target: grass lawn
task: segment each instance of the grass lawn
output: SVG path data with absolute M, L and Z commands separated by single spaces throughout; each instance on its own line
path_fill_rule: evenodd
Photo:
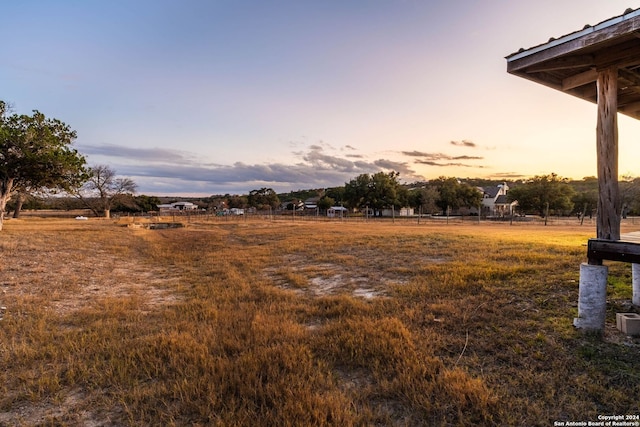
M 598 421 L 598 415 L 640 415 L 640 340 L 621 335 L 615 328 L 615 312 L 640 311 L 631 305 L 631 266 L 610 261 L 607 328 L 603 337 L 585 335 L 575 330 L 580 262 L 586 261 L 586 240 L 596 234 L 592 225 L 542 225 L 474 222 L 460 224 L 370 221 L 326 221 L 191 219 L 184 228 L 157 230 L 127 228 L 122 221 L 29 218 L 7 221 L 0 235 L 0 412 L 0 425 L 139 426 L 216 426 L 458 426 L 475 425 L 518 426 L 553 425 L 555 421 Z M 623 231 L 640 230 L 640 225 L 624 224 Z

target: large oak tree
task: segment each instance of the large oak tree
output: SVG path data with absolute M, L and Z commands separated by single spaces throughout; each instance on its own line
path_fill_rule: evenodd
M 2 230 L 6 205 L 12 196 L 21 191 L 26 192 L 45 190 L 70 190 L 81 185 L 86 178 L 85 159 L 71 146 L 76 137 L 76 132 L 63 122 L 57 119 L 48 118 L 37 110 L 31 115 L 8 114 L 8 106 L 4 101 L 0 101 L 0 230 Z
M 384 209 L 403 205 L 407 203 L 407 192 L 398 181 L 399 173 L 394 171 L 388 173 L 380 172 L 370 175 L 366 174 L 362 174 L 345 184 L 344 199 L 352 208 L 361 208 L 368 207 L 374 210 L 375 214 L 382 215 L 382 210 Z
M 457 178 L 449 177 L 440 177 L 432 182 L 439 194 L 439 197 L 435 204 L 441 209 L 444 215 L 450 209 L 456 210 L 463 207 L 474 207 L 480 205 L 482 198 L 482 193 L 476 188 L 466 183 L 460 182 Z
M 262 188 L 260 189 L 252 190 L 249 194 L 247 200 L 249 206 L 254 207 L 258 210 L 266 210 L 270 208 L 274 209 L 278 207 L 280 203 L 279 198 L 274 190 L 270 188 Z
M 536 176 L 528 180 L 523 184 L 510 189 L 507 197 L 509 201 L 517 201 L 520 209 L 526 213 L 535 213 L 545 217 L 547 212 L 558 214 L 567 213 L 571 211 L 574 205 L 572 199 L 576 191 L 570 185 L 568 180 L 553 173 L 548 175 Z

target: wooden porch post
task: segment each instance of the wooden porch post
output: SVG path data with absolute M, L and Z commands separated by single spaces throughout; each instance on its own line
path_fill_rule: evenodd
M 617 115 L 617 79 L 618 71 L 616 67 L 612 66 L 598 71 L 597 84 L 597 162 L 599 191 L 597 223 L 597 235 L 598 239 L 620 240 L 620 197 L 618 181 L 618 138 Z

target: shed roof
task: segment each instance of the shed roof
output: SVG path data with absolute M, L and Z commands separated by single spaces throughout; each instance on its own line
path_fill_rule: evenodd
M 606 20 L 594 26 L 586 26 L 582 29 L 563 36 L 557 39 L 551 39 L 546 43 L 527 49 L 523 49 L 506 57 L 507 63 L 507 71 L 512 74 L 523 77 L 597 104 L 597 92 L 596 83 L 598 70 L 613 66 L 618 67 L 618 112 L 640 120 L 640 9 L 627 9 L 624 14 Z

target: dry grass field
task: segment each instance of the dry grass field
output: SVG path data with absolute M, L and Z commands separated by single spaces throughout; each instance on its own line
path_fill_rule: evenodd
M 592 225 L 547 226 L 500 223 L 444 223 L 238 220 L 192 219 L 183 229 L 151 230 L 125 227 L 126 221 L 24 218 L 6 221 L 0 242 L 0 426 L 209 426 L 545 426 L 564 420 L 596 420 L 599 414 L 640 414 L 640 343 L 615 330 L 615 312 L 631 310 L 631 266 L 611 262 L 607 330 L 603 337 L 583 335 L 571 326 L 577 311 L 579 264 L 585 260 L 585 241 L 595 233 Z M 640 225 L 624 224 L 624 231 L 640 229 Z

